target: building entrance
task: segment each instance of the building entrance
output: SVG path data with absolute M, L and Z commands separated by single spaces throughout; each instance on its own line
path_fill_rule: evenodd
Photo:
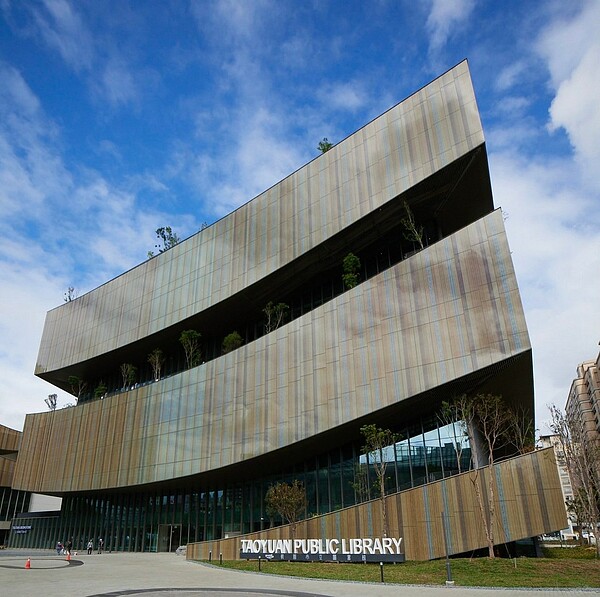
M 160 524 L 159 527 L 157 552 L 173 552 L 180 546 L 181 532 L 181 525 L 164 524 Z

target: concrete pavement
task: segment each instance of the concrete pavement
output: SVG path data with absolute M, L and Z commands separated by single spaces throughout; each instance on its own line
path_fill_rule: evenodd
M 588 597 L 592 594 L 600 594 L 600 590 L 541 589 L 537 590 L 415 586 L 310 580 L 236 571 L 186 561 L 184 557 L 173 554 L 109 553 L 88 555 L 84 553 L 72 557 L 71 562 L 53 552 L 37 550 L 2 550 L 0 554 L 0 595 L 15 597 L 111 597 L 130 595 L 145 597 L 275 597 L 392 597 L 442 597 L 456 597 L 463 595 L 470 597 L 528 597 L 549 596 Z M 31 569 L 25 569 L 26 557 L 31 557 Z

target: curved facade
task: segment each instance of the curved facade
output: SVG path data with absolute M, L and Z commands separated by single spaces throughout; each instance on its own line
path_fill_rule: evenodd
M 475 223 L 368 280 L 353 289 L 247 345 L 197 367 L 144 386 L 71 409 L 28 416 L 21 453 L 24 461 L 33 460 L 40 437 L 71 437 L 69 452 L 58 455 L 49 450 L 46 464 L 36 469 L 19 467 L 17 482 L 37 492 L 63 493 L 140 485 L 214 471 L 302 442 L 390 407 L 400 410 L 411 398 L 521 356 L 529 351 L 528 337 L 500 212 L 496 211 Z
M 196 316 L 252 287 L 295 262 L 300 269 L 304 258 L 313 249 L 327 250 L 329 243 L 337 243 L 335 237 L 443 169 L 483 145 L 484 139 L 466 62 L 455 68 L 242 207 L 194 236 L 93 291 L 48 313 L 36 366 L 36 374 L 50 381 L 65 384 L 66 380 L 59 377 L 62 370 L 77 370 L 75 366 L 127 346 Z M 492 205 L 488 186 L 477 189 L 478 216 L 487 213 Z M 471 208 L 465 199 L 461 209 Z M 270 288 L 277 283 L 268 279 Z M 443 205 L 439 216 L 445 216 Z
M 273 481 L 300 478 L 307 489 L 307 518 L 359 503 L 354 476 L 360 461 L 360 426 L 373 422 L 402 432 L 403 440 L 390 447 L 395 473 L 388 490 L 397 491 L 456 474 L 461 468 L 436 414 L 442 401 L 463 393 L 492 392 L 533 412 L 531 349 L 501 214 L 493 205 L 483 134 L 467 66 L 465 61 L 222 220 L 93 291 L 48 313 L 35 373 L 64 390 L 73 389 L 73 376 L 81 380 L 78 407 L 27 416 L 13 486 L 64 497 L 60 534 L 103 537 L 115 549 L 140 550 L 171 549 L 175 543 L 210 540 L 262 530 L 265 524 L 264 493 Z M 202 362 L 189 367 L 177 338 L 189 328 L 202 332 Z M 360 283 L 347 291 L 342 282 L 342 260 L 351 251 L 361 259 Z M 265 320 L 265 305 L 271 301 L 288 305 L 288 319 L 276 329 Z M 243 345 L 223 355 L 221 340 L 233 330 L 240 332 Z M 157 347 L 166 355 L 162 374 L 150 370 L 147 356 Z M 405 217 L 410 212 L 423 232 L 420 241 L 407 239 Z M 121 380 L 118 368 L 124 363 L 137 367 L 135 380 Z M 62 437 L 70 449 L 57 452 L 45 448 L 54 437 Z

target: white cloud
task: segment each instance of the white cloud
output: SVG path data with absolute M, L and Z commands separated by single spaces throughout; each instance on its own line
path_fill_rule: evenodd
M 31 3 L 25 8 L 28 18 L 27 25 L 17 31 L 22 34 L 46 46 L 58 54 L 67 66 L 85 80 L 94 97 L 108 102 L 113 107 L 136 101 L 140 95 L 140 90 L 155 79 L 156 75 L 153 70 L 136 68 L 134 53 L 131 48 L 124 50 L 120 47 L 121 41 L 110 28 L 103 31 L 96 26 L 93 30 L 88 24 L 92 21 L 88 13 L 93 13 L 93 9 L 83 4 L 66 0 L 43 0 L 38 4 Z M 6 14 L 10 14 L 10 3 L 3 7 Z
M 598 24 L 600 20 L 600 4 L 595 0 L 584 0 L 577 2 L 559 5 L 562 11 L 552 15 L 553 19 L 544 28 L 537 41 L 537 50 L 546 59 L 555 90 L 564 80 L 568 79 L 590 47 L 598 41 Z
M 57 304 L 57 299 L 64 290 L 63 281 L 42 267 L 29 263 L 22 265 L 14 264 L 9 268 L 4 261 L 0 263 L 2 281 L 2 293 L 0 293 L 0 366 L 0 420 L 4 425 L 21 430 L 24 421 L 25 413 L 47 410 L 44 400 L 50 392 L 59 394 L 59 407 L 73 400 L 66 393 L 57 391 L 53 386 L 37 378 L 33 374 L 46 311 Z
M 67 0 L 43 0 L 44 9 L 32 8 L 32 12 L 40 34 L 48 45 L 59 53 L 65 62 L 72 68 L 77 71 L 90 69 L 92 65 L 94 52 L 94 45 L 91 34 L 81 17 Z
M 325 105 L 334 110 L 345 110 L 353 112 L 364 107 L 370 103 L 370 98 L 364 88 L 364 83 L 359 81 L 354 81 L 350 82 L 341 82 L 328 85 L 319 91 L 318 96 L 321 102 Z
M 577 364 L 595 357 L 600 327 L 600 312 L 597 307 L 600 294 L 600 279 L 594 272 L 600 271 L 600 214 L 592 215 L 596 201 L 594 196 L 577 183 L 578 168 L 571 159 L 534 160 L 518 153 L 491 153 L 490 159 L 495 201 L 508 215 L 506 226 L 533 347 L 538 420 L 546 418 L 546 404 L 553 403 L 563 407 Z
M 475 4 L 474 0 L 432 0 L 431 5 L 431 9 L 427 19 L 426 26 L 429 36 L 430 52 L 437 52 L 443 47 L 457 28 L 467 20 L 474 8 Z
M 495 80 L 495 88 L 501 92 L 509 90 L 522 81 L 522 78 L 526 76 L 527 64 L 524 60 L 518 60 L 511 63 L 502 69 Z
M 100 78 L 100 88 L 104 97 L 113 105 L 125 104 L 137 98 L 138 92 L 133 74 L 126 64 L 121 60 L 116 60 L 112 59 L 107 63 Z
M 292 172 L 305 162 L 307 158 L 289 142 L 287 123 L 284 115 L 249 102 L 230 114 L 231 128 L 227 134 L 230 144 L 222 148 L 217 156 L 178 156 L 188 161 L 186 167 L 199 193 L 206 201 L 206 207 L 215 218 L 221 217 L 248 201 Z
M 586 180 L 600 190 L 599 178 L 595 176 L 600 158 L 600 80 L 598 76 L 598 65 L 600 61 L 600 39 L 598 33 L 598 23 L 600 23 L 600 2 L 583 2 L 582 10 L 573 16 L 560 17 L 543 31 L 538 41 L 538 50 L 547 62 L 555 95 L 550 108 L 550 129 L 564 128 L 583 168 L 588 171 Z M 590 177 L 589 170 L 594 171 Z
M 42 221 L 45 216 L 45 200 L 52 192 L 65 192 L 70 185 L 69 176 L 64 170 L 60 161 L 49 147 L 53 144 L 56 131 L 54 124 L 47 119 L 40 108 L 40 103 L 18 71 L 0 62 L 0 80 L 4 81 L 0 89 L 0 216 L 0 230 L 7 234 L 14 235 L 15 228 L 8 218 L 18 215 L 17 231 L 25 224 L 34 220 Z
M 500 101 L 495 104 L 495 113 L 507 118 L 512 119 L 518 118 L 525 114 L 527 108 L 531 105 L 532 101 L 530 98 L 523 96 L 505 96 Z
M 597 167 L 600 162 L 600 81 L 598 74 L 598 64 L 600 64 L 600 41 L 586 52 L 570 77 L 562 82 L 558 88 L 550 109 L 551 122 L 552 128 L 563 127 L 567 132 L 570 140 L 578 156 L 584 161 Z
M 0 90 L 0 274 L 2 288 L 0 295 L 0 422 L 20 429 L 25 412 L 45 410 L 44 398 L 56 389 L 33 376 L 46 311 L 60 304 L 67 286 L 74 286 L 79 294 L 102 283 L 145 259 L 147 251 L 155 245 L 154 230 L 169 220 L 182 237 L 198 229 L 194 217 L 185 216 L 172 223 L 172 216 L 152 208 L 140 206 L 136 193 L 142 187 L 152 187 L 157 193 L 165 190 L 164 184 L 155 176 L 124 180 L 123 189 L 110 183 L 98 173 L 81 168 L 70 172 L 62 157 L 60 131 L 42 110 L 39 101 L 17 70 L 0 64 L 0 75 L 6 83 Z M 60 405 L 73 400 L 66 394 L 58 392 Z
M 598 306 L 600 279 L 595 273 L 600 270 L 600 213 L 597 208 L 597 193 L 600 188 L 599 152 L 597 140 L 600 135 L 600 89 L 596 71 L 600 58 L 597 25 L 600 20 L 600 3 L 584 2 L 576 5 L 553 4 L 557 12 L 544 15 L 551 18 L 531 44 L 547 66 L 551 79 L 550 123 L 545 131 L 528 113 L 528 105 L 517 100 L 514 112 L 505 115 L 488 135 L 488 145 L 491 149 L 490 162 L 496 204 L 509 214 L 506 224 L 533 348 L 538 426 L 548 419 L 547 405 L 551 403 L 563 408 L 578 364 L 597 356 L 600 328 L 600 313 Z M 553 146 L 548 133 L 564 127 L 574 149 L 574 154 L 548 156 L 544 148 Z M 524 64 L 518 60 L 502 70 L 495 86 L 500 90 L 519 90 L 517 83 Z

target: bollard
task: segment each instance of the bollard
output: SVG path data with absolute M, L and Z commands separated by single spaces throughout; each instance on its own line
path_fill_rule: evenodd
M 209 551 L 209 560 L 208 558 L 209 563 L 211 562 L 212 558 L 212 551 Z
M 219 556 L 219 562 L 221 566 L 223 562 L 222 556 L 222 553 L 220 553 Z
M 452 578 L 451 563 L 450 565 L 448 542 L 448 538 L 447 534 L 448 532 L 448 528 L 446 518 L 446 513 L 442 511 L 441 515 L 442 521 L 442 528 L 444 535 L 445 554 L 446 564 L 447 579 L 445 584 L 449 586 L 454 585 L 454 582 Z
M 383 562 L 380 562 L 380 574 L 381 582 L 384 583 L 384 566 Z
M 261 558 L 259 555 L 258 560 L 258 569 L 260 573 L 261 570 Z

